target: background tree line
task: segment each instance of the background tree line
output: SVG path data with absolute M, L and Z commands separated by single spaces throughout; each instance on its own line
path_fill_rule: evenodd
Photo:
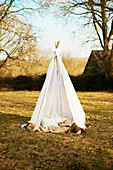
M 0 68 L 4 67 L 6 63 L 10 59 L 14 60 L 17 59 L 23 60 L 22 59 L 32 60 L 33 57 L 37 59 L 37 54 L 39 51 L 37 43 L 38 40 L 36 35 L 33 29 L 32 25 L 28 24 L 25 19 L 26 15 L 29 15 L 35 11 L 37 11 L 38 14 L 42 13 L 47 9 L 52 7 L 50 6 L 55 6 L 55 8 L 53 8 L 57 10 L 57 15 L 64 17 L 68 17 L 73 19 L 79 16 L 82 21 L 83 17 L 85 22 L 84 26 L 88 24 L 91 29 L 90 25 L 92 25 L 97 35 L 97 37 L 104 52 L 104 56 L 103 56 L 105 63 L 105 73 L 106 77 L 110 77 L 110 62 L 109 57 L 110 59 L 109 51 L 112 43 L 113 37 L 113 1 L 111 0 L 73 0 L 69 1 L 51 0 L 28 0 L 27 3 L 22 1 L 16 0 L 1 0 L 0 3 L 0 56 L 3 60 L 0 60 Z M 3 58 L 4 54 L 6 56 Z
M 86 74 L 78 76 L 77 77 L 69 75 L 72 81 L 74 87 L 76 91 L 113 91 L 113 76 L 107 79 L 106 79 L 105 75 L 101 74 L 97 74 L 85 75 Z M 21 90 L 29 90 L 27 91 L 39 90 L 39 92 L 42 88 L 43 84 L 45 80 L 46 74 L 42 74 L 44 75 L 38 75 L 34 77 L 32 76 L 25 76 L 21 75 L 14 78 L 6 77 L 4 78 L 0 77 L 0 91 L 4 91 Z

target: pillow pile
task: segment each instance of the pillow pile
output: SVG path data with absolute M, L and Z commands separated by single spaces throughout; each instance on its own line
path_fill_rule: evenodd
M 54 118 L 50 117 L 48 118 L 42 118 L 42 122 L 41 120 L 43 128 L 50 127 L 58 127 L 58 125 Z

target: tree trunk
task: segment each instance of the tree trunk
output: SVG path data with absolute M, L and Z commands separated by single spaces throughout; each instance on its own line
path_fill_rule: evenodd
M 102 32 L 103 36 L 104 50 L 104 54 L 105 68 L 105 74 L 106 78 L 108 78 L 110 74 L 110 61 L 109 60 L 110 56 L 110 52 L 108 48 L 108 43 L 107 32 L 106 17 L 106 1 L 104 0 L 100 0 L 101 6 L 102 21 Z
M 110 74 L 111 67 L 110 58 L 110 50 L 106 51 L 104 51 L 104 55 L 105 67 L 105 74 L 106 78 L 109 78 Z

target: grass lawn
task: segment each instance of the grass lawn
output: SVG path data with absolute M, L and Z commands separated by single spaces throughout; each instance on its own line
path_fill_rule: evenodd
M 79 92 L 77 93 L 83 107 L 86 113 L 86 120 L 91 126 L 87 129 L 86 134 L 82 134 L 78 135 L 73 133 L 65 134 L 54 134 L 48 133 L 30 132 L 21 128 L 20 126 L 25 123 L 29 120 L 33 112 L 37 99 L 39 95 L 39 92 L 17 91 L 19 92 L 0 92 L 0 128 L 1 132 L 0 143 L 0 169 L 3 170 L 9 169 L 7 170 L 21 170 L 52 169 L 56 170 L 57 169 L 97 169 L 101 170 L 106 169 L 113 169 L 113 93 L 101 92 Z

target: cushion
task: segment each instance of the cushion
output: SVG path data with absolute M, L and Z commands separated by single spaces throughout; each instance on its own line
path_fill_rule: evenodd
M 58 125 L 54 118 L 53 118 L 49 117 L 51 118 L 42 118 L 42 121 L 41 121 L 43 128 L 50 127 L 58 127 Z

